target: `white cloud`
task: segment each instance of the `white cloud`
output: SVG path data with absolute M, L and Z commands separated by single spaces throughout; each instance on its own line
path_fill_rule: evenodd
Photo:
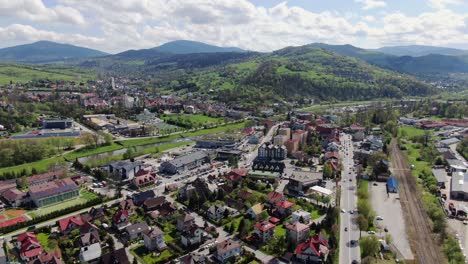
M 334 44 L 343 44 L 347 43 L 367 47 L 377 47 L 383 45 L 418 44 L 439 45 L 468 45 L 468 15 L 449 9 L 437 9 L 414 16 L 388 10 L 384 13 L 376 12 L 364 15 L 351 11 L 343 14 L 335 11 L 315 12 L 284 2 L 270 8 L 256 6 L 246 0 L 190 0 L 102 0 L 98 1 L 58 0 L 58 6 L 46 7 L 38 0 L 30 2 L 37 4 L 37 8 L 20 10 L 18 2 L 0 0 L 0 16 L 9 10 L 18 10 L 13 23 L 8 23 L 0 29 L 1 45 L 6 46 L 21 44 L 42 39 L 68 43 L 94 48 L 109 52 L 118 52 L 130 49 L 150 48 L 172 40 L 186 39 L 224 46 L 235 46 L 250 50 L 269 51 L 292 45 L 302 45 L 314 42 L 324 42 Z M 45 19 L 40 14 L 54 14 L 53 19 Z M 369 3 L 384 2 L 360 0 L 365 6 Z M 79 19 L 72 17 L 80 17 L 85 22 L 83 27 Z M 68 20 L 58 14 L 68 14 Z
M 386 6 L 386 2 L 382 0 L 354 0 L 355 2 L 363 4 L 363 5 L 362 9 L 367 10 L 373 9 L 375 8 L 384 7 Z
M 85 24 L 85 20 L 81 14 L 77 9 L 68 6 L 58 5 L 52 8 L 46 7 L 41 0 L 17 0 L 13 1 L 9 0 L 0 0 L 0 16 L 9 17 L 31 21 L 63 23 L 70 24 L 81 25 Z
M 465 0 L 428 0 L 428 2 L 429 6 L 435 9 L 443 9 L 445 8 L 449 5 L 460 5 L 468 2 Z

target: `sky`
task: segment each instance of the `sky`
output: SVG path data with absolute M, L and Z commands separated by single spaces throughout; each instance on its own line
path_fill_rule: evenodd
M 244 49 L 265 52 L 279 49 L 288 46 L 297 46 L 318 42 L 333 44 L 350 44 L 364 48 L 376 48 L 384 46 L 409 45 L 432 45 L 468 49 L 468 0 L 268 0 L 13 0 L 0 0 L 0 48 L 44 40 L 66 43 L 96 49 L 110 53 L 116 53 L 131 49 L 151 48 L 170 41 L 183 39 L 197 41 L 220 46 L 239 47 Z

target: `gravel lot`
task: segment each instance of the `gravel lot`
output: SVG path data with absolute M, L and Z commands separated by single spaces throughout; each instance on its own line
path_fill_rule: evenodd
M 410 247 L 407 234 L 405 230 L 405 225 L 398 193 L 390 193 L 389 197 L 387 196 L 385 183 L 378 182 L 378 186 L 374 186 L 372 181 L 369 185 L 372 206 L 378 216 L 382 216 L 384 220 L 380 221 L 377 221 L 379 227 L 381 227 L 381 231 L 376 233 L 379 235 L 385 236 L 384 228 L 387 227 L 393 239 L 393 243 L 400 253 L 402 258 L 406 260 L 410 260 L 415 259 Z

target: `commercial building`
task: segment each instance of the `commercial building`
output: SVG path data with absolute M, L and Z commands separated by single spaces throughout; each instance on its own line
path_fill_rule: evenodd
M 160 167 L 160 171 L 172 174 L 192 169 L 202 165 L 202 163 L 209 160 L 208 154 L 203 151 L 199 151 L 187 154 L 176 158 L 176 159 L 162 163 Z
M 293 171 L 288 184 L 287 187 L 290 191 L 298 193 L 306 193 L 310 187 L 320 184 L 322 180 L 323 176 L 321 172 L 299 171 Z
M 440 168 L 438 169 L 432 169 L 432 172 L 434 176 L 437 180 L 438 186 L 444 189 L 446 188 L 446 184 L 448 181 L 448 177 L 447 173 L 444 168 Z
M 196 143 L 195 147 L 198 148 L 212 149 L 221 148 L 227 148 L 231 149 L 235 147 L 235 144 L 240 141 L 238 139 L 230 138 L 203 138 L 205 139 L 200 139 L 196 141 Z
M 286 158 L 287 150 L 285 146 L 276 145 L 264 143 L 260 147 L 259 146 L 257 159 L 273 160 L 283 160 Z
M 464 172 L 456 172 L 452 174 L 451 183 L 451 192 L 450 194 L 453 199 L 468 200 L 468 173 Z
M 73 125 L 73 120 L 69 119 L 44 119 L 42 122 L 42 128 L 45 129 L 62 129 L 71 128 Z
M 131 180 L 134 178 L 138 171 L 142 169 L 143 165 L 142 163 L 138 161 L 122 160 L 120 161 L 114 161 L 109 163 L 106 167 L 107 171 L 112 174 L 117 179 L 122 181 L 127 180 Z
M 31 199 L 37 207 L 45 206 L 56 203 L 75 198 L 79 196 L 79 187 L 69 178 L 65 178 L 63 179 L 59 179 L 54 181 L 32 186 L 29 189 L 29 194 Z

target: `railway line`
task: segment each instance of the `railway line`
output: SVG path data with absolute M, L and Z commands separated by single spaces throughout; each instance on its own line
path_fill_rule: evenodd
M 410 241 L 411 248 L 415 255 L 415 259 L 418 263 L 425 264 L 440 264 L 446 262 L 443 257 L 435 238 L 432 233 L 429 217 L 426 212 L 419 193 L 417 187 L 416 181 L 412 174 L 407 161 L 394 139 L 391 144 L 391 155 L 393 172 L 399 183 L 400 201 L 404 214 Z

